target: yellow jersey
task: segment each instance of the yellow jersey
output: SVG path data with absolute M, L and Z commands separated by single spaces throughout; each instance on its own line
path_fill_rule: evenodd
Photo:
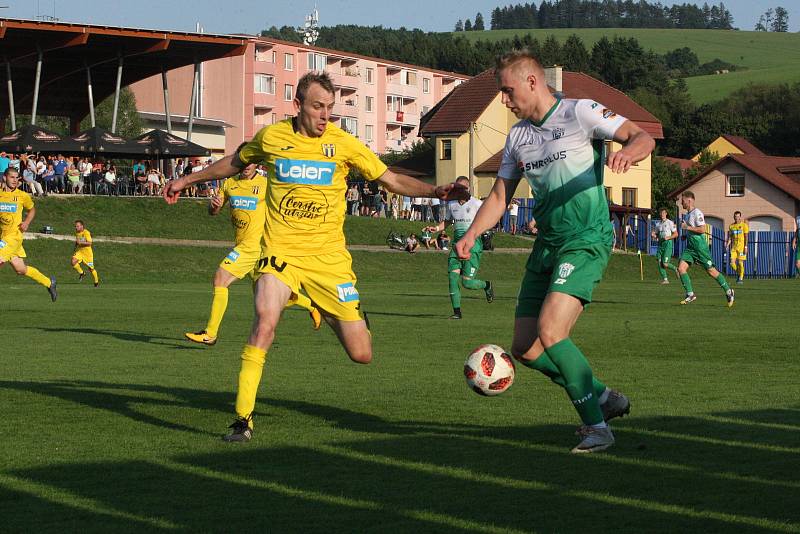
M 33 209 L 34 205 L 32 198 L 27 192 L 16 189 L 13 191 L 0 191 L 0 239 L 9 240 L 7 239 L 21 240 L 23 237 L 19 227 L 23 219 L 23 210 L 29 210 Z
M 356 168 L 370 181 L 378 178 L 388 169 L 377 156 L 357 139 L 334 124 L 328 123 L 325 131 L 321 137 L 307 137 L 296 132 L 291 118 L 263 128 L 239 153 L 239 159 L 246 164 L 255 163 L 264 165 L 267 171 L 266 219 L 264 232 L 267 248 L 288 256 L 305 256 L 325 254 L 343 249 L 345 245 L 343 226 L 346 208 L 345 195 L 347 188 L 346 180 L 351 168 Z
M 744 249 L 745 237 L 749 232 L 749 228 L 746 222 L 743 221 L 739 223 L 734 223 L 729 226 L 729 234 L 731 242 L 731 249 Z
M 90 233 L 88 229 L 84 228 L 84 230 L 80 232 L 75 232 L 76 242 L 82 244 L 89 244 L 89 247 L 79 247 L 79 250 L 91 250 L 92 238 Z
M 266 206 L 267 184 L 266 179 L 262 176 L 257 174 L 251 179 L 246 179 L 239 176 L 228 178 L 219 191 L 219 195 L 223 202 L 229 202 L 231 221 L 235 230 L 235 245 L 247 250 L 260 251 L 261 241 L 263 236 L 266 217 Z

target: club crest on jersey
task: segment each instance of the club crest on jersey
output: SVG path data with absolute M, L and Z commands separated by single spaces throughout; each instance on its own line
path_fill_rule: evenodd
M 564 128 L 558 127 L 557 127 L 552 130 L 552 135 L 554 140 L 560 139 L 564 134 L 565 132 Z
M 335 144 L 322 144 L 322 151 L 325 156 L 329 158 L 333 158 L 335 155 L 336 149 Z
M 337 285 L 337 289 L 338 297 L 340 302 L 346 302 L 357 301 L 359 300 L 359 296 L 358 292 L 354 286 L 352 282 L 349 282 Z
M 569 263 L 562 263 L 559 267 L 559 276 L 562 278 L 566 278 L 575 270 L 575 266 Z

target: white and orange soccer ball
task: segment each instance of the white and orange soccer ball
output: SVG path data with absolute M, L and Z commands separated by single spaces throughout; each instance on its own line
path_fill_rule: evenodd
M 494 396 L 504 392 L 512 385 L 515 374 L 515 365 L 511 356 L 505 352 L 503 348 L 492 344 L 484 344 L 475 349 L 468 357 L 464 366 L 464 373 L 468 386 L 477 393 L 484 396 Z

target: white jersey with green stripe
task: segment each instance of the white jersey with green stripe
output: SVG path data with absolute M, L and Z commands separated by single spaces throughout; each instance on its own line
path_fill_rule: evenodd
M 664 241 L 668 239 L 677 229 L 676 225 L 672 220 L 668 219 L 663 221 L 659 219 L 652 224 L 654 224 L 654 228 L 660 241 Z
M 462 204 L 460 201 L 452 201 L 448 202 L 449 219 L 453 222 L 454 230 L 454 239 L 457 241 L 464 235 L 472 223 L 483 201 L 471 196 L 470 199 Z
M 687 246 L 692 247 L 697 250 L 708 250 L 708 241 L 705 233 L 699 234 L 692 232 L 686 231 L 687 239 Z M 686 223 L 688 227 L 705 227 L 704 215 L 700 209 L 694 208 L 683 216 L 683 219 Z
M 586 99 L 559 99 L 539 123 L 526 119 L 514 125 L 508 135 L 498 175 L 500 179 L 512 180 L 525 177 L 529 183 L 536 201 L 533 212 L 539 231 L 539 238 L 549 245 L 558 246 L 589 231 L 610 235 L 611 227 L 608 206 L 603 185 L 603 170 L 605 165 L 604 140 L 612 139 L 616 131 L 627 120 L 600 104 Z

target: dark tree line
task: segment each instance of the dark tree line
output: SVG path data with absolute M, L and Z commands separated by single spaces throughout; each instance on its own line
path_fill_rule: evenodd
M 658 2 L 650 3 L 645 0 L 542 0 L 538 7 L 535 2 L 495 8 L 491 14 L 490 25 L 491 29 L 568 28 L 670 28 L 693 29 L 733 29 L 733 17 L 723 4 L 709 6 L 706 2 L 701 6 L 686 3 L 666 6 Z
M 767 9 L 760 17 L 754 28 L 757 31 L 788 32 L 788 11 L 784 8 L 779 6 L 779 7 Z

